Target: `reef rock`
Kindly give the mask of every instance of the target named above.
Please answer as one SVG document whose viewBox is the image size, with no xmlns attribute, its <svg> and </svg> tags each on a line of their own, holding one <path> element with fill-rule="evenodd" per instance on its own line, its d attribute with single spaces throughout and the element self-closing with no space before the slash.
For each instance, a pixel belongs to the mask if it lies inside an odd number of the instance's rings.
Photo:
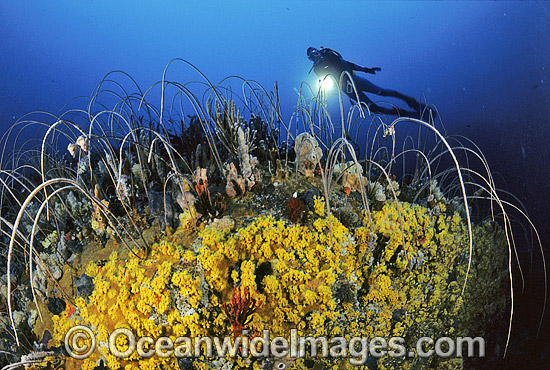
<svg viewBox="0 0 550 370">
<path fill-rule="evenodd" d="M 74 279 L 74 283 L 76 287 L 77 294 L 81 297 L 87 299 L 93 292 L 95 288 L 95 286 L 91 277 L 85 274 L 83 274 L 83 275 Z"/>
<path fill-rule="evenodd" d="M 149 198 L 149 208 L 151 215 L 155 217 L 159 222 L 163 231 L 166 226 L 173 227 L 173 223 L 175 215 L 173 206 L 173 202 L 171 192 L 162 192 L 150 191 Z"/>
</svg>

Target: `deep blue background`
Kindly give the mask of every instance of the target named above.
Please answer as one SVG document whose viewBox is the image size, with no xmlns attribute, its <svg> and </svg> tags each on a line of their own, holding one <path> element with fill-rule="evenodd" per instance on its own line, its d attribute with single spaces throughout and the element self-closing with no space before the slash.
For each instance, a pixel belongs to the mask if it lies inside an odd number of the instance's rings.
<svg viewBox="0 0 550 370">
<path fill-rule="evenodd" d="M 193 63 L 215 83 L 232 74 L 256 80 L 269 90 L 278 81 L 283 111 L 288 121 L 297 97 L 295 90 L 302 81 L 315 82 L 314 74 L 308 74 L 311 64 L 305 53 L 308 46 L 326 46 L 339 51 L 346 59 L 368 67 L 381 67 L 382 71 L 369 78 L 373 83 L 419 97 L 423 94 L 437 107 L 449 133 L 465 135 L 479 144 L 496 176 L 497 185 L 514 193 L 525 203 L 548 248 L 550 237 L 550 166 L 549 162 L 550 110 L 550 4 L 539 2 L 383 2 L 379 3 L 344 1 L 267 2 L 261 6 L 251 1 L 34 1 L 2 0 L 0 4 L 0 126 L 3 131 L 25 113 L 35 110 L 62 113 L 64 105 L 71 97 L 88 95 L 105 74 L 113 69 L 127 71 L 144 89 L 160 80 L 165 66 L 172 58 L 181 57 Z M 168 78 L 184 82 L 199 79 L 189 69 L 175 68 Z"/>
</svg>

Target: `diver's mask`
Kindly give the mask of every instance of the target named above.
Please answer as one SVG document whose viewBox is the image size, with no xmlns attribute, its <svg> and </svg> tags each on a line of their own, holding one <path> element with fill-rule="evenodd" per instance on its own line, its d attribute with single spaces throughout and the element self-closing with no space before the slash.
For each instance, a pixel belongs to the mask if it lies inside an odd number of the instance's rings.
<svg viewBox="0 0 550 370">
<path fill-rule="evenodd" d="M 317 63 L 322 59 L 321 54 L 318 50 L 312 47 L 309 47 L 307 51 L 308 58 L 316 64 Z"/>
</svg>

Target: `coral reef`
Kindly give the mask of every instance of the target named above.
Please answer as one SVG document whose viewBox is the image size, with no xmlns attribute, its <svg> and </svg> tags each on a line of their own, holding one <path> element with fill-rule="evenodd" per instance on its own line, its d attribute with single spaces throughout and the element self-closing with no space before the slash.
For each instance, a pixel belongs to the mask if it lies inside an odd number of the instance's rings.
<svg viewBox="0 0 550 370">
<path fill-rule="evenodd" d="M 323 198 L 315 197 L 315 210 L 308 225 L 291 225 L 268 216 L 259 216 L 236 230 L 211 226 L 202 228 L 194 238 L 188 238 L 192 225 L 182 224 L 173 235 L 160 239 L 146 258 L 123 257 L 115 250 L 103 267 L 91 261 L 85 273 L 93 277 L 95 288 L 87 301 L 76 297 L 76 311 L 68 319 L 65 314 L 54 316 L 54 340 L 60 344 L 66 331 L 73 325 L 84 324 L 93 327 L 99 341 L 99 354 L 83 362 L 82 369 L 93 369 L 101 353 L 110 368 L 171 368 L 177 365 L 174 357 L 144 359 L 133 357 L 121 360 L 109 354 L 104 345 L 110 332 L 118 327 L 128 327 L 138 335 L 178 337 L 219 336 L 235 336 L 246 327 L 251 337 L 269 328 L 271 338 L 278 336 L 290 337 L 293 328 L 302 336 L 360 336 L 365 338 L 399 336 L 406 338 L 408 346 L 421 336 L 437 337 L 469 331 L 469 320 L 478 320 L 486 311 L 467 299 L 478 295 L 479 284 L 487 287 L 481 264 L 472 273 L 472 288 L 462 297 L 459 291 L 465 274 L 467 247 L 465 226 L 459 215 L 435 215 L 426 208 L 413 204 L 388 202 L 353 231 L 345 227 L 332 215 L 328 218 Z M 413 368 L 430 368 L 438 364 L 438 358 L 427 360 L 417 357 L 397 359 L 384 355 L 376 362 L 379 369 L 408 368 L 419 361 Z M 347 359 L 306 357 L 292 360 L 293 369 L 308 369 L 312 363 L 340 368 L 354 368 Z M 228 368 L 260 368 L 260 358 L 226 359 Z M 215 361 L 203 356 L 192 359 L 198 368 L 216 368 Z M 493 231 L 482 227 L 476 229 L 476 239 L 491 238 Z M 505 276 L 490 279 L 491 284 L 501 284 Z M 485 254 L 477 248 L 476 257 Z M 332 223 L 332 239 L 328 234 Z M 502 304 L 494 301 L 494 308 Z"/>
<path fill-rule="evenodd" d="M 31 344 L 25 362 L 34 361 L 33 368 L 51 367 L 59 359 L 67 369 L 330 369 L 451 369 L 468 366 L 468 360 L 419 356 L 413 347 L 420 337 L 487 335 L 493 340 L 492 353 L 501 355 L 506 335 L 494 322 L 502 319 L 506 302 L 507 236 L 495 221 L 470 222 L 470 194 L 475 186 L 472 180 L 460 198 L 461 168 L 435 172 L 436 151 L 418 156 L 414 176 L 399 178 L 394 174 L 397 155 L 389 144 L 375 148 L 381 137 L 372 137 L 372 148 L 359 160 L 344 128 L 339 139 L 317 104 L 296 110 L 310 117 L 309 132 L 298 132 L 302 123 L 283 122 L 276 95 L 255 89 L 247 82 L 242 89 L 250 93 L 241 109 L 217 87 L 209 86 L 202 104 L 182 87 L 172 100 L 190 98 L 196 116 L 158 111 L 140 95 L 130 97 L 111 112 L 99 103 L 98 114 L 92 113 L 96 99 L 111 88 L 99 89 L 86 112 L 75 111 L 86 130 L 66 120 L 67 132 L 55 130 L 40 143 L 38 166 L 17 163 L 16 170 L 1 172 L 3 246 L 0 261 L 9 268 L 0 270 L 0 330 L 14 334 L 0 344 L 0 354 L 20 351 L 8 360 L 13 363 L 21 359 L 21 342 Z M 301 337 L 326 338 L 329 342 L 361 337 L 361 344 L 377 337 L 402 337 L 409 352 L 400 356 L 368 356 L 354 347 L 324 356 L 301 352 L 280 358 L 256 356 L 241 350 L 231 356 L 194 355 L 192 347 L 180 348 L 182 355 L 116 357 L 109 349 L 109 335 L 116 329 L 127 329 L 139 337 L 162 339 L 209 337 L 247 340 Z M 88 359 L 69 358 L 62 350 L 66 333 L 76 325 L 86 325 L 97 339 L 97 348 Z M 375 134 L 392 133 L 385 141 L 395 140 L 395 124 L 376 127 Z M 64 142 L 70 142 L 61 159 L 58 148 L 47 143 Z M 122 337 L 113 344 L 123 352 L 129 345 Z M 492 187 L 484 194 L 492 201 L 498 197 Z M 16 172 L 25 167 L 32 167 L 33 176 Z M 282 133 L 288 136 L 283 144 L 279 137 Z M 247 121 L 240 112 L 251 113 Z"/>
</svg>

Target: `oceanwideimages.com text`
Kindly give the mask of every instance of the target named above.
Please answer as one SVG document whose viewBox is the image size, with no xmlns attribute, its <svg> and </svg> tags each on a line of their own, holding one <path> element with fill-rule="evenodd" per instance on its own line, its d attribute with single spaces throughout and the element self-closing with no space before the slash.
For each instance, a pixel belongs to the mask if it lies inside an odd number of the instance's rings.
<svg viewBox="0 0 550 370">
<path fill-rule="evenodd" d="M 201 337 L 196 338 L 182 337 L 177 338 L 163 337 L 155 339 L 151 337 L 138 337 L 129 329 L 122 328 L 114 330 L 109 336 L 108 349 L 111 354 L 121 359 L 126 359 L 136 353 L 143 358 L 149 358 L 155 356 L 166 358 L 173 356 L 180 358 L 205 356 L 209 357 L 242 356 L 283 358 L 288 357 L 294 358 L 315 357 L 348 358 L 351 364 L 358 365 L 365 364 L 369 356 L 376 357 L 389 356 L 397 358 L 420 356 L 425 357 L 437 356 L 442 358 L 457 357 L 485 357 L 485 342 L 483 338 L 459 337 L 455 338 L 445 337 L 434 339 L 427 337 L 420 338 L 412 348 L 407 348 L 404 338 L 398 337 L 385 338 L 377 337 L 370 339 L 363 337 L 352 337 L 348 339 L 344 337 L 299 337 L 296 329 L 291 330 L 290 338 L 280 337 L 270 338 L 270 330 L 264 330 L 261 336 L 249 337 L 249 332 L 237 338 Z M 90 356 L 96 348 L 96 339 L 91 329 L 84 326 L 77 326 L 68 331 L 65 337 L 65 348 L 73 358 L 84 359 Z M 116 343 L 125 343 L 122 347 Z"/>
</svg>

